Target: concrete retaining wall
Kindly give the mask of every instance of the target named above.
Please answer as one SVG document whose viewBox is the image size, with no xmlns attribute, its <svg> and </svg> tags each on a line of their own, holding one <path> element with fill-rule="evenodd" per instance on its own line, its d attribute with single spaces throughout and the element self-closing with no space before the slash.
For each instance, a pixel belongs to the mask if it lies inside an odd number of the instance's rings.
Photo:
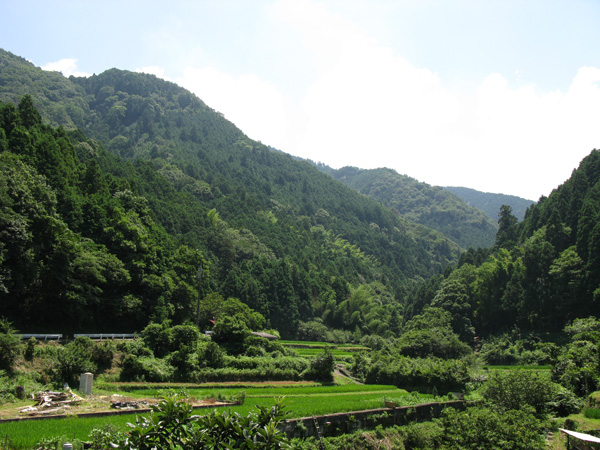
<svg viewBox="0 0 600 450">
<path fill-rule="evenodd" d="M 443 409 L 450 407 L 464 411 L 470 403 L 463 401 L 452 401 L 441 403 L 431 403 L 407 407 L 383 408 L 372 410 L 348 412 L 314 417 L 308 417 L 288 420 L 278 426 L 290 438 L 319 437 L 319 430 L 322 436 L 334 436 L 353 432 L 359 429 L 366 429 L 373 428 L 380 424 L 384 426 L 403 425 L 413 422 L 426 421 L 439 417 Z"/>
</svg>

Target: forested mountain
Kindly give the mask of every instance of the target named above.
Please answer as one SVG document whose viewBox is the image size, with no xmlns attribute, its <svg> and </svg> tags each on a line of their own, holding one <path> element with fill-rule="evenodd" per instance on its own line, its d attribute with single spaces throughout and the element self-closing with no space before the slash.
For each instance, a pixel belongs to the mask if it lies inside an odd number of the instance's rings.
<svg viewBox="0 0 600 450">
<path fill-rule="evenodd" d="M 520 221 L 523 220 L 526 210 L 534 203 L 534 201 L 515 196 L 503 194 L 487 193 L 464 187 L 443 187 L 463 199 L 468 205 L 473 206 L 485 212 L 492 220 L 497 220 L 500 209 L 503 205 L 511 206 L 513 215 Z"/>
<path fill-rule="evenodd" d="M 351 167 L 346 167 L 336 170 L 324 165 L 318 165 L 319 169 L 329 174 L 346 185 L 394 210 L 401 216 L 409 220 L 439 231 L 465 249 L 470 247 L 479 248 L 486 248 L 493 245 L 497 229 L 497 220 L 492 220 L 475 207 L 469 205 L 458 196 L 442 188 L 429 185 L 418 181 L 405 175 L 401 175 L 392 169 L 384 168 L 368 170 Z"/>
<path fill-rule="evenodd" d="M 508 205 L 501 208 L 499 230 L 494 248 L 488 252 L 470 250 L 463 255 L 456 269 L 448 273 L 444 280 L 434 279 L 422 288 L 422 292 L 432 292 L 424 303 L 450 310 L 457 331 L 464 335 L 471 333 L 486 335 L 509 331 L 514 328 L 523 331 L 545 332 L 561 330 L 565 324 L 576 318 L 600 315 L 600 151 L 594 150 L 581 163 L 579 167 L 565 183 L 527 210 L 524 220 L 519 224 Z M 412 309 L 417 311 L 425 305 L 418 305 Z"/>
<path fill-rule="evenodd" d="M 405 323 L 431 306 L 450 311 L 454 330 L 466 343 L 475 335 L 485 336 L 513 329 L 541 332 L 559 330 L 572 318 L 599 315 L 600 281 L 600 155 L 593 150 L 567 182 L 529 208 L 520 224 L 509 206 L 501 206 L 496 239 L 489 239 L 490 220 L 444 190 L 406 179 L 389 170 L 365 171 L 348 167 L 335 174 L 377 200 L 370 199 L 304 162 L 253 141 L 190 92 L 153 76 L 113 69 L 88 78 L 67 78 L 41 70 L 21 58 L 0 50 L 0 238 L 0 303 L 4 314 L 22 331 L 136 331 L 151 321 L 193 322 L 198 298 L 198 271 L 202 263 L 201 302 L 234 296 L 265 316 L 270 326 L 291 337 L 299 327 L 326 326 L 359 336 L 370 334 L 397 336 Z M 459 257 L 460 246 L 491 246 L 487 249 L 471 249 Z M 435 225 L 454 240 L 422 224 Z M 398 195 L 404 183 L 408 194 Z M 464 216 L 467 229 L 458 225 Z M 466 230 L 476 239 L 467 241 Z"/>
<path fill-rule="evenodd" d="M 2 217 L 0 231 L 4 236 L 0 244 L 0 300 L 3 312 L 22 330 L 64 331 L 138 329 L 150 321 L 172 320 L 177 323 L 194 319 L 198 268 L 203 260 L 202 296 L 236 297 L 266 316 L 270 326 L 292 336 L 299 322 L 318 318 L 328 326 L 363 333 L 395 334 L 402 316 L 404 298 L 422 281 L 436 274 L 458 258 L 459 247 L 435 231 L 396 216 L 394 212 L 342 185 L 308 164 L 254 142 L 190 92 L 154 76 L 113 69 L 88 78 L 64 78 L 60 74 L 43 71 L 21 58 L 0 50 L 0 128 Z"/>
</svg>

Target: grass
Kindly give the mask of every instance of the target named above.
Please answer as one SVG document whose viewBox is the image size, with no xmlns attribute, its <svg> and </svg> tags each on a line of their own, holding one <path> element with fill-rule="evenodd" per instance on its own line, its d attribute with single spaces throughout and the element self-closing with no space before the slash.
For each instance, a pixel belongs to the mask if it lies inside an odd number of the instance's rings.
<svg viewBox="0 0 600 450">
<path fill-rule="evenodd" d="M 433 400 L 431 396 L 416 396 L 394 386 L 382 385 L 347 385 L 343 386 L 330 385 L 324 386 L 279 387 L 273 386 L 264 387 L 234 388 L 202 388 L 185 390 L 190 397 L 200 398 L 224 396 L 233 396 L 243 390 L 247 393 L 244 405 L 233 406 L 229 409 L 244 415 L 254 410 L 256 405 L 271 407 L 276 397 L 285 397 L 284 403 L 290 413 L 287 418 L 307 417 L 335 413 L 380 408 L 384 405 L 384 400 L 395 401 L 399 405 L 421 403 Z M 86 440 L 92 429 L 108 423 L 125 431 L 127 422 L 135 422 L 135 414 L 131 415 L 82 418 L 49 419 L 14 422 L 0 424 L 0 439 L 3 443 L 7 435 L 12 448 L 19 449 L 31 448 L 43 438 L 64 436 L 70 439 Z M 154 397 L 166 393 L 160 389 L 140 389 L 126 395 L 138 397 Z"/>
<path fill-rule="evenodd" d="M 10 444 L 10 448 L 19 449 L 25 449 L 32 448 L 43 438 L 59 437 L 63 436 L 70 440 L 75 440 L 86 441 L 92 429 L 107 424 L 111 424 L 120 429 L 126 429 L 126 423 L 135 421 L 135 415 L 122 415 L 116 416 L 81 418 L 49 419 L 2 423 L 0 426 L 0 440 L 4 443 L 6 439 Z"/>
<path fill-rule="evenodd" d="M 295 348 L 293 349 L 299 356 L 308 357 L 316 356 L 323 353 L 324 349 L 315 347 L 313 348 Z M 331 354 L 335 357 L 352 357 L 355 352 L 347 351 L 349 350 L 339 349 L 334 348 L 329 350 Z"/>
<path fill-rule="evenodd" d="M 596 408 L 588 408 L 584 409 L 584 417 L 590 419 L 599 419 L 600 421 L 600 409 Z"/>
</svg>

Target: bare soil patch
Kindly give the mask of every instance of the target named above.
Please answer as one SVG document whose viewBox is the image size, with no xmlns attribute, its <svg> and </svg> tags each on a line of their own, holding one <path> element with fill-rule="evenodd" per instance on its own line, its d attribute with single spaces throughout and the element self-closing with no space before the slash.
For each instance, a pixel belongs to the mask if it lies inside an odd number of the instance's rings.
<svg viewBox="0 0 600 450">
<path fill-rule="evenodd" d="M 79 401 L 61 405 L 44 408 L 39 407 L 36 401 L 30 399 L 4 405 L 0 409 L 0 420 L 37 418 L 46 417 L 50 418 L 68 415 L 88 415 L 95 414 L 102 415 L 142 412 L 150 411 L 151 406 L 158 403 L 159 399 L 153 397 L 141 398 L 114 394 L 112 395 L 89 395 Z M 205 399 L 199 400 L 190 398 L 189 403 L 195 408 L 232 405 L 231 403 L 221 402 L 215 399 Z"/>
</svg>

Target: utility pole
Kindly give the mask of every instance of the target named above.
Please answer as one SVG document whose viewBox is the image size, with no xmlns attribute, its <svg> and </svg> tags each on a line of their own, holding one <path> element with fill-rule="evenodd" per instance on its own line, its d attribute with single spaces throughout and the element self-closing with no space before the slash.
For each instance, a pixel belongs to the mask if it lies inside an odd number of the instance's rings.
<svg viewBox="0 0 600 450">
<path fill-rule="evenodd" d="M 201 289 L 202 275 L 203 266 L 202 268 L 202 262 L 200 262 L 200 265 L 198 273 L 198 291 L 197 310 L 196 325 L 199 330 L 200 307 L 201 293 L 202 287 Z"/>
</svg>

